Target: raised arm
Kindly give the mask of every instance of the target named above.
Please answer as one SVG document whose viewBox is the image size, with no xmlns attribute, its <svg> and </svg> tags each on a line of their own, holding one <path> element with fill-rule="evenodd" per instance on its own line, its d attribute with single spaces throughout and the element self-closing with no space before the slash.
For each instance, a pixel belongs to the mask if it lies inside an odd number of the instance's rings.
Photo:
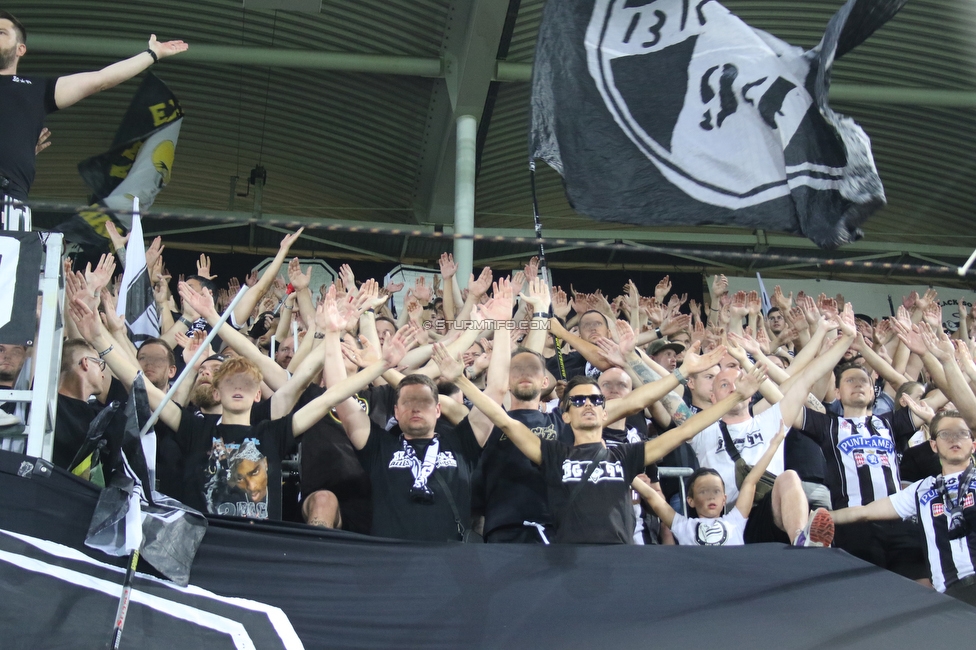
<svg viewBox="0 0 976 650">
<path fill-rule="evenodd" d="M 508 392 L 511 360 L 511 337 L 509 331 L 501 325 L 511 316 L 513 297 L 512 285 L 507 278 L 500 278 L 496 284 L 492 299 L 483 306 L 483 313 L 494 325 L 494 345 L 489 363 L 484 394 L 500 406 Z M 483 446 L 487 440 L 494 426 L 491 420 L 476 406 L 469 414 L 469 422 L 477 440 Z"/>
<path fill-rule="evenodd" d="M 133 364 L 125 353 L 116 350 L 111 339 L 104 330 L 97 314 L 86 305 L 83 299 L 77 297 L 68 304 L 68 315 L 75 323 L 81 336 L 98 351 L 116 377 L 127 387 L 131 387 L 137 375 L 141 372 L 137 365 Z M 174 431 L 178 429 L 181 421 L 182 411 L 176 404 L 171 401 L 166 404 L 160 416 L 160 420 Z M 150 406 L 155 410 L 163 400 L 165 394 L 148 381 L 145 385 Z"/>
<path fill-rule="evenodd" d="M 606 406 L 608 421 L 613 422 L 623 417 L 639 412 L 654 402 L 659 400 L 676 388 L 679 384 L 678 374 L 684 377 L 700 372 L 717 364 L 725 353 L 727 348 L 721 346 L 704 355 L 696 354 L 700 348 L 700 342 L 691 346 L 686 353 L 681 367 L 674 373 L 668 374 L 657 380 L 634 389 L 626 397 L 616 400 L 610 400 Z"/>
<path fill-rule="evenodd" d="M 693 416 L 683 424 L 657 437 L 645 442 L 645 466 L 656 462 L 684 442 L 688 441 L 707 427 L 716 422 L 737 404 L 747 400 L 757 391 L 760 384 L 766 377 L 764 368 L 756 367 L 750 373 L 744 374 L 737 379 L 735 391 L 724 399 Z"/>
<path fill-rule="evenodd" d="M 522 294 L 521 298 L 531 306 L 531 323 L 530 328 L 522 345 L 527 349 L 543 354 L 546 340 L 549 333 L 548 324 L 551 301 L 549 288 L 544 278 L 529 279 L 528 294 Z"/>
<path fill-rule="evenodd" d="M 398 332 L 389 342 L 384 351 L 383 359 L 369 366 L 360 372 L 337 383 L 320 396 L 310 402 L 292 416 L 292 427 L 295 437 L 301 435 L 328 413 L 332 408 L 367 386 L 387 369 L 394 367 L 399 363 L 406 351 L 407 347 L 415 343 L 411 335 Z M 354 447 L 357 441 L 353 441 Z"/>
<path fill-rule="evenodd" d="M 113 87 L 137 75 L 152 65 L 158 59 L 166 58 L 187 50 L 189 46 L 181 40 L 159 43 L 153 33 L 148 41 L 148 50 L 127 59 L 117 62 L 97 71 L 80 73 L 58 78 L 55 88 L 55 100 L 58 108 L 64 109 L 93 94 Z M 148 52 L 153 51 L 154 56 Z"/>
<path fill-rule="evenodd" d="M 291 247 L 303 232 L 304 228 L 300 228 L 295 233 L 286 235 L 281 241 L 278 252 L 272 261 L 264 271 L 256 284 L 251 287 L 234 309 L 234 322 L 243 324 L 250 316 L 254 309 L 272 285 L 289 253 Z"/>
<path fill-rule="evenodd" d="M 785 426 L 781 419 L 779 432 L 773 437 L 764 453 L 743 480 L 742 484 L 739 488 L 739 494 L 736 501 L 736 507 L 744 518 L 748 518 L 752 508 L 757 484 L 785 438 L 786 432 Z"/>
<path fill-rule="evenodd" d="M 576 350 L 592 365 L 602 371 L 609 369 L 612 365 L 605 359 L 597 346 L 568 331 L 559 321 L 556 317 L 550 318 L 551 333 L 565 341 Z"/>
<path fill-rule="evenodd" d="M 639 477 L 636 477 L 632 482 L 632 487 L 648 504 L 664 525 L 671 527 L 675 516 L 677 513 L 661 495 Z"/>
<path fill-rule="evenodd" d="M 466 396 L 495 426 L 499 427 L 529 460 L 538 465 L 542 463 L 541 442 L 524 424 L 510 417 L 503 407 L 488 397 L 463 375 L 463 366 L 458 358 L 452 357 L 442 345 L 434 344 L 434 360 L 438 365 L 445 380 L 455 382 Z"/>
<path fill-rule="evenodd" d="M 265 382 L 272 390 L 277 390 L 286 384 L 289 378 L 287 371 L 279 366 L 275 361 L 261 352 L 249 339 L 229 325 L 225 323 L 218 332 L 219 336 L 239 354 L 255 363 L 261 371 Z M 218 322 L 220 316 L 214 307 L 213 298 L 209 293 L 199 293 L 186 283 L 182 281 L 177 287 L 182 300 L 203 318 L 212 326 Z M 246 294 L 242 302 L 248 298 Z"/>
</svg>

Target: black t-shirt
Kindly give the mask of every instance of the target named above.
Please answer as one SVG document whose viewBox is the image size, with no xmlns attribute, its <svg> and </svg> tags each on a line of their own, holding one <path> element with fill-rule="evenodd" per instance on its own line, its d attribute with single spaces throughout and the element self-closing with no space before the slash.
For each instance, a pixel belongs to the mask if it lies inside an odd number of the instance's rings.
<svg viewBox="0 0 976 650">
<path fill-rule="evenodd" d="M 630 418 L 628 418 L 623 429 L 613 429 L 606 427 L 603 430 L 603 438 L 608 448 L 625 445 L 629 443 L 642 443 L 648 440 L 646 433 L 635 427 L 630 426 Z M 650 478 L 652 483 L 659 482 L 659 475 L 657 463 L 652 463 L 646 466 L 644 472 Z"/>
<path fill-rule="evenodd" d="M 942 473 L 941 463 L 937 454 L 927 441 L 914 447 L 910 447 L 902 454 L 899 466 L 900 470 L 900 477 L 903 482 L 912 482 L 919 481 L 927 477 L 936 477 Z"/>
<path fill-rule="evenodd" d="M 459 535 L 452 508 L 436 476 L 438 472 L 451 492 L 465 530 L 470 526 L 471 473 L 482 451 L 467 420 L 461 422 L 453 433 L 437 434 L 438 448 L 434 471 L 427 479 L 427 488 L 433 492 L 433 500 L 429 502 L 415 500 L 410 492 L 415 482 L 411 462 L 403 446 L 403 438 L 374 425 L 366 445 L 357 454 L 371 481 L 373 497 L 372 535 L 385 537 L 422 541 L 458 541 Z M 407 441 L 413 448 L 417 458 L 421 463 L 434 438 Z"/>
<path fill-rule="evenodd" d="M 394 414 L 395 398 L 395 390 L 393 386 L 388 384 L 378 386 L 371 386 L 359 393 L 360 399 L 365 400 L 368 406 L 368 413 L 372 422 L 381 428 L 390 430 L 390 421 Z"/>
<path fill-rule="evenodd" d="M 198 413 L 186 407 L 174 438 L 181 451 L 183 462 L 184 503 L 204 513 L 265 519 L 281 519 L 281 459 L 293 451 L 296 445 L 292 430 L 292 417 L 263 421 L 254 426 L 220 424 L 221 416 Z"/>
<path fill-rule="evenodd" d="M 157 482 L 156 489 L 162 493 L 180 501 L 184 501 L 183 453 L 176 439 L 176 433 L 160 420 L 154 426 L 157 439 L 156 475 Z M 251 411 L 251 422 L 252 426 L 271 419 L 271 399 L 266 399 L 253 404 Z M 197 406 L 190 404 L 183 414 L 189 412 L 195 415 L 202 414 Z"/>
<path fill-rule="evenodd" d="M 820 484 L 825 484 L 826 466 L 824 455 L 820 445 L 794 428 L 790 428 L 784 440 L 784 468 L 794 470 L 803 481 Z"/>
<path fill-rule="evenodd" d="M 26 202 L 35 175 L 35 147 L 45 122 L 46 115 L 57 110 L 55 99 L 56 79 L 10 75 L 0 75 L 0 176 L 9 179 L 9 186 L 0 192 Z"/>
<path fill-rule="evenodd" d="M 593 473 L 567 510 L 567 501 L 591 462 L 604 447 L 600 442 L 571 446 L 556 441 L 542 440 L 542 467 L 548 490 L 550 507 L 555 518 L 556 532 L 552 541 L 557 543 L 632 544 L 635 525 L 634 513 L 631 501 L 631 481 L 644 471 L 644 445 L 640 443 L 625 444 L 607 449 L 609 455 Z"/>
<path fill-rule="evenodd" d="M 563 355 L 563 360 L 566 373 L 565 379 L 568 380 L 576 376 L 585 375 L 597 377 L 602 373 L 596 368 L 588 365 L 588 363 L 581 353 L 575 351 Z M 557 380 L 562 378 L 560 372 L 558 354 L 546 359 L 546 368 Z M 589 366 L 589 373 L 587 370 Z"/>
<path fill-rule="evenodd" d="M 67 470 L 86 439 L 91 423 L 107 404 L 118 401 L 123 407 L 128 398 L 128 394 L 123 384 L 118 379 L 112 378 L 105 405 L 95 400 L 84 401 L 58 394 L 57 413 L 52 461 L 57 466 Z M 116 435 L 114 440 L 110 440 L 110 445 L 121 444 L 121 437 Z"/>
<path fill-rule="evenodd" d="M 318 490 L 328 490 L 334 493 L 340 504 L 343 529 L 365 534 L 370 532 L 372 517 L 372 492 L 369 477 L 360 463 L 355 450 L 341 423 L 333 413 L 329 413 L 303 434 L 301 444 L 301 491 L 304 498 Z M 301 408 L 325 392 L 324 388 L 313 384 L 307 388 L 299 399 L 297 408 Z M 371 403 L 360 396 L 360 403 L 368 414 Z"/>
<path fill-rule="evenodd" d="M 484 530 L 486 535 L 497 528 L 508 526 L 521 526 L 525 520 L 546 525 L 553 524 L 548 505 L 545 481 L 540 467 L 531 462 L 499 428 L 495 426 L 486 442 L 478 468 L 481 479 L 474 487 L 479 492 L 472 497 L 476 503 L 482 504 L 485 518 Z M 517 409 L 508 412 L 509 416 L 525 425 L 540 439 L 559 440 L 568 445 L 573 445 L 573 431 L 564 424 L 559 411 L 546 414 L 534 409 Z"/>
</svg>

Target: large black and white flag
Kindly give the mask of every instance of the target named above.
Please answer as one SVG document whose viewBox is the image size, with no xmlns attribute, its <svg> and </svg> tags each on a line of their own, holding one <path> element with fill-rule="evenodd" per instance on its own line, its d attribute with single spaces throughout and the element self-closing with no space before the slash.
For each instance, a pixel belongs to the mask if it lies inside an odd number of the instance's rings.
<svg viewBox="0 0 976 650">
<path fill-rule="evenodd" d="M 37 305 L 43 246 L 40 234 L 35 232 L 20 232 L 8 231 L 0 234 L 0 344 L 15 345 L 32 345 L 37 332 Z"/>
<path fill-rule="evenodd" d="M 191 565 L 207 528 L 207 520 L 202 514 L 167 496 L 153 490 L 155 480 L 156 437 L 152 429 L 140 437 L 141 430 L 149 418 L 150 410 L 143 377 L 140 372 L 133 383 L 129 399 L 125 406 L 124 430 L 121 436 L 121 459 L 108 463 L 113 469 L 95 507 L 85 544 L 114 556 L 123 556 L 139 549 L 143 558 L 162 574 L 182 587 L 188 584 Z"/>
<path fill-rule="evenodd" d="M 804 234 L 822 247 L 834 247 L 860 238 L 860 225 L 886 201 L 868 137 L 854 121 L 829 109 L 827 100 L 832 62 L 862 42 L 893 16 L 907 0 L 849 0 L 832 18 L 819 45 L 806 52 L 748 25 L 714 0 L 552 0 L 546 4 L 538 38 L 533 72 L 530 129 L 530 158 L 542 158 L 562 175 L 569 201 L 576 210 L 596 219 L 646 225 L 723 224 Z"/>
<path fill-rule="evenodd" d="M 152 284 L 147 266 L 145 248 L 139 210 L 139 201 L 137 197 L 133 202 L 130 236 L 126 248 L 126 262 L 120 287 L 117 305 L 117 314 L 123 317 L 127 326 L 129 337 L 137 348 L 148 338 L 158 337 L 160 333 L 160 319 L 155 302 Z"/>
</svg>

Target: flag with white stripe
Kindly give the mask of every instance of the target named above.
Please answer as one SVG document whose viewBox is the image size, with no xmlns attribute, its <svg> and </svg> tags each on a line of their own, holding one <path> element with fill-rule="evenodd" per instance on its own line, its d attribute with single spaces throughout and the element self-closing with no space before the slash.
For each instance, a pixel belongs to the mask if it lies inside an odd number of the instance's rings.
<svg viewBox="0 0 976 650">
<path fill-rule="evenodd" d="M 137 348 L 148 338 L 158 337 L 160 333 L 160 319 L 155 303 L 152 285 L 146 261 L 146 254 L 139 212 L 139 199 L 134 197 L 132 211 L 132 227 L 126 249 L 126 262 L 117 303 L 117 314 L 123 317 L 126 323 L 129 337 Z"/>
<path fill-rule="evenodd" d="M 207 519 L 198 512 L 169 497 L 152 490 L 155 482 L 156 437 L 152 429 L 140 437 L 141 428 L 148 421 L 150 412 L 143 376 L 140 372 L 134 382 L 125 410 L 124 432 L 122 436 L 121 461 L 109 463 L 115 469 L 101 493 L 92 518 L 85 544 L 114 556 L 123 556 L 139 549 L 143 558 L 166 577 L 183 586 L 188 584 L 191 565 L 206 531 Z"/>
<path fill-rule="evenodd" d="M 886 201 L 867 134 L 849 118 L 834 112 L 827 103 L 832 63 L 868 38 L 898 11 L 907 0 L 848 0 L 830 21 L 819 44 L 807 52 L 746 24 L 715 0 L 553 0 L 545 4 L 533 69 L 529 148 L 531 159 L 541 158 L 562 175 L 568 199 L 574 209 L 595 219 L 653 226 L 715 224 L 800 233 L 824 247 L 833 247 L 861 238 L 860 225 Z"/>
</svg>

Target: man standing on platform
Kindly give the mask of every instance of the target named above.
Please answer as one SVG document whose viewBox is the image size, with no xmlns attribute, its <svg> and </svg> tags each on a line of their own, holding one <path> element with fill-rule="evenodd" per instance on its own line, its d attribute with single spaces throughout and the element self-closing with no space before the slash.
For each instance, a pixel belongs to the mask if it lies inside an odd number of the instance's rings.
<svg viewBox="0 0 976 650">
<path fill-rule="evenodd" d="M 189 46 L 181 40 L 159 43 L 152 34 L 145 51 L 96 71 L 79 73 L 56 78 L 26 77 L 17 74 L 19 61 L 27 52 L 27 31 L 23 24 L 8 12 L 0 10 L 0 144 L 0 198 L 3 202 L 3 229 L 20 229 L 19 224 L 29 225 L 29 210 L 20 203 L 26 202 L 35 174 L 35 155 L 49 144 L 42 137 L 46 115 L 60 109 L 66 108 L 93 94 L 113 87 L 137 75 L 159 60 L 185 51 Z"/>
</svg>

